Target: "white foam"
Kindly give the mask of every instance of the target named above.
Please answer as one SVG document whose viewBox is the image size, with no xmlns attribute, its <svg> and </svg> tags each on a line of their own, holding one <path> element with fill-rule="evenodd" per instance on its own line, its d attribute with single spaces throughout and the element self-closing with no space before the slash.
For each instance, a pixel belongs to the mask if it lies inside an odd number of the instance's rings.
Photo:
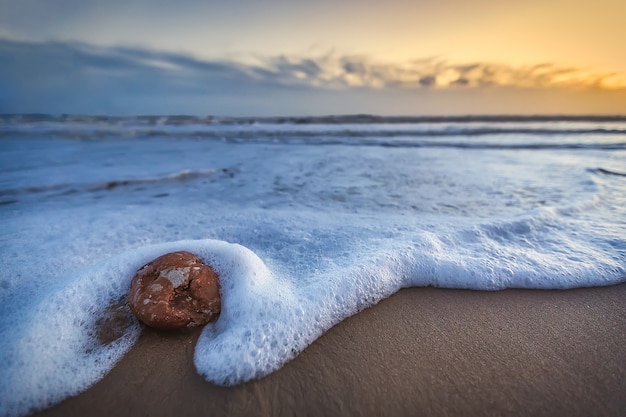
<svg viewBox="0 0 626 417">
<path fill-rule="evenodd" d="M 599 256 L 597 248 L 569 240 L 558 242 L 559 248 L 512 248 L 508 251 L 497 245 L 489 234 L 490 226 L 452 233 L 449 239 L 441 239 L 425 232 L 403 247 L 391 242 L 364 258 L 369 260 L 357 267 L 337 268 L 318 275 L 306 286 L 293 287 L 271 275 L 264 277 L 262 284 L 254 287 L 242 286 L 229 286 L 224 290 L 225 309 L 219 321 L 206 327 L 196 346 L 195 364 L 198 370 L 207 380 L 224 385 L 236 384 L 264 376 L 279 368 L 298 354 L 325 331 L 343 319 L 383 299 L 404 287 L 433 285 L 443 287 L 493 290 L 510 287 L 533 288 L 565 288 L 598 285 L 600 275 L 606 285 L 623 281 L 625 272 L 621 263 L 607 256 Z M 535 225 L 537 232 L 530 232 L 523 237 L 530 242 L 540 240 L 542 234 L 549 232 L 544 220 Z M 498 225 L 513 233 L 521 227 L 517 225 Z M 465 248 L 466 256 L 459 257 L 459 251 Z M 594 264 L 588 262 L 590 256 L 596 256 Z M 525 224 L 533 228 L 529 219 Z"/>
<path fill-rule="evenodd" d="M 3 400 L 0 409 L 6 415 L 21 415 L 59 401 L 68 396 L 75 395 L 104 376 L 133 344 L 139 335 L 140 326 L 126 308 L 130 324 L 121 338 L 105 346 L 100 346 L 94 339 L 97 332 L 97 322 L 105 313 L 106 307 L 121 297 L 125 297 L 132 277 L 139 267 L 154 258 L 171 251 L 182 250 L 192 251 L 208 261 L 220 275 L 225 293 L 232 292 L 239 295 L 225 297 L 223 317 L 228 321 L 230 300 L 238 302 L 250 297 L 249 289 L 267 284 L 272 276 L 260 260 L 250 251 L 240 246 L 218 241 L 206 240 L 191 242 L 180 242 L 150 246 L 127 252 L 109 259 L 85 270 L 61 288 L 49 295 L 33 310 L 27 311 L 28 319 L 8 328 L 4 328 L 0 344 L 3 360 L 3 376 L 0 380 L 0 396 Z"/>
<path fill-rule="evenodd" d="M 38 409 L 80 392 L 104 376 L 132 345 L 138 336 L 140 327 L 135 321 L 120 339 L 106 346 L 98 346 L 94 341 L 96 322 L 111 302 L 127 294 L 130 279 L 138 268 L 150 260 L 167 252 L 185 250 L 195 253 L 217 271 L 221 279 L 222 311 L 217 323 L 207 325 L 198 341 L 194 360 L 197 370 L 208 380 L 225 386 L 265 376 L 296 356 L 325 331 L 343 319 L 377 302 L 404 287 L 430 285 L 455 288 L 496 289 L 511 287 L 544 288 L 565 288 L 621 282 L 625 274 L 622 261 L 596 245 L 574 239 L 558 227 L 559 216 L 553 209 L 510 222 L 499 222 L 436 234 L 423 231 L 389 239 L 378 239 L 363 247 L 353 247 L 352 260 L 341 264 L 336 262 L 305 277 L 294 276 L 293 272 L 303 266 L 293 265 L 291 272 L 282 267 L 272 272 L 253 251 L 242 246 L 214 240 L 179 241 L 135 248 L 85 269 L 46 297 L 16 325 L 4 328 L 0 345 L 4 366 L 0 387 L 3 413 L 10 415 L 22 415 L 33 409 Z M 341 246 L 342 238 L 336 235 L 323 244 L 333 247 L 333 240 Z M 294 258 L 294 263 L 311 261 Z M 320 218 L 313 218 L 312 223 L 320 222 Z"/>
</svg>

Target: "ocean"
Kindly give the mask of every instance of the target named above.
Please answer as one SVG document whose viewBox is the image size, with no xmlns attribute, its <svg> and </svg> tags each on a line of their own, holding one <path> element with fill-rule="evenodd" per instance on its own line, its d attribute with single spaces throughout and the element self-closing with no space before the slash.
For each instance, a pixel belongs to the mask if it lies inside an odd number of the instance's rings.
<svg viewBox="0 0 626 417">
<path fill-rule="evenodd" d="M 85 390 L 103 377 L 133 345 L 142 329 L 125 304 L 130 281 L 136 270 L 150 260 L 169 251 L 186 250 L 196 253 L 220 274 L 223 310 L 219 319 L 204 328 L 195 350 L 195 368 L 207 380 L 220 385 L 233 385 L 264 376 L 282 367 L 333 325 L 406 287 L 425 286 L 487 290 L 510 288 L 560 289 L 610 285 L 626 281 L 626 117 L 507 116 L 477 117 L 379 117 L 365 115 L 291 118 L 232 118 L 177 116 L 113 117 L 101 116 L 0 115 L 0 415 L 23 415 Z"/>
</svg>

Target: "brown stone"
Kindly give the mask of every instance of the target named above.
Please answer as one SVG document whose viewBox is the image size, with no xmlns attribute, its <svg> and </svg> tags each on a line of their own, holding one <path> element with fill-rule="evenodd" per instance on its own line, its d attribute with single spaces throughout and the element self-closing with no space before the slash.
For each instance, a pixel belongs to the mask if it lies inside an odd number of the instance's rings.
<svg viewBox="0 0 626 417">
<path fill-rule="evenodd" d="M 212 268 L 204 263 L 196 256 L 188 252 L 181 251 L 166 254 L 150 262 L 139 269 L 133 278 L 130 286 L 129 303 L 131 309 L 138 319 L 148 326 L 160 329 L 172 330 L 203 325 L 215 319 L 219 316 L 221 305 L 219 290 L 219 278 Z"/>
</svg>

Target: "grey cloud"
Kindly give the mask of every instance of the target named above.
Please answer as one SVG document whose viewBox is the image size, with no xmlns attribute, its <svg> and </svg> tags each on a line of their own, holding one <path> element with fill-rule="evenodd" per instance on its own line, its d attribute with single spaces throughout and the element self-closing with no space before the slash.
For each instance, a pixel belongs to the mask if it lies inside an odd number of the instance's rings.
<svg viewBox="0 0 626 417">
<path fill-rule="evenodd" d="M 556 87 L 586 89 L 603 88 L 609 79 L 614 88 L 626 89 L 626 77 L 622 74 L 591 74 L 575 68 L 565 68 L 551 64 L 517 67 L 489 63 L 453 64 L 439 58 L 426 58 L 399 65 L 374 62 L 366 57 L 326 55 L 317 57 L 292 57 L 282 56 L 260 59 L 256 65 L 223 60 L 206 60 L 183 54 L 128 47 L 101 47 L 80 43 L 47 42 L 35 43 L 0 40 L 0 112 L 26 112 L 53 109 L 75 113 L 112 112 L 131 112 L 138 108 L 156 112 L 179 112 L 170 110 L 174 105 L 182 112 L 197 108 L 219 113 L 236 113 L 241 109 L 278 109 L 281 104 L 313 97 L 321 101 L 325 97 L 361 97 L 369 91 L 401 91 L 417 95 L 444 89 L 466 91 L 493 87 L 543 89 Z"/>
<path fill-rule="evenodd" d="M 422 76 L 424 77 L 420 78 L 419 83 L 424 86 L 427 87 L 435 85 L 436 81 L 436 77 L 433 75 L 429 75 L 427 76 Z"/>
<path fill-rule="evenodd" d="M 82 44 L 53 42 L 47 43 L 25 43 L 0 40 L 0 112 L 20 112 L 41 109 L 56 108 L 75 113 L 94 112 L 124 112 L 131 107 L 131 103 L 141 101 L 153 107 L 164 106 L 178 101 L 197 100 L 208 97 L 216 101 L 229 102 L 236 95 L 244 100 L 272 90 L 275 81 L 267 77 L 253 77 L 249 68 L 236 63 L 216 61 L 204 61 L 183 55 L 128 48 L 105 48 Z"/>
<path fill-rule="evenodd" d="M 344 71 L 349 74 L 354 74 L 363 75 L 367 73 L 367 68 L 364 62 L 354 59 L 344 57 L 342 60 L 342 66 Z"/>
</svg>

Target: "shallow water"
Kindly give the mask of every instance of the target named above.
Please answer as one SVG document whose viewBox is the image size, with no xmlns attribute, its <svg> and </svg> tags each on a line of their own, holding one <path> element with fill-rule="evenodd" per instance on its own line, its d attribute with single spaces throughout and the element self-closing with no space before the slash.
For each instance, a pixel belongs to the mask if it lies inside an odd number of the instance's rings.
<svg viewBox="0 0 626 417">
<path fill-rule="evenodd" d="M 102 377 L 133 344 L 141 330 L 123 303 L 132 274 L 145 262 L 168 251 L 185 249 L 196 253 L 216 268 L 222 279 L 223 311 L 219 321 L 206 327 L 196 347 L 195 366 L 208 381 L 229 385 L 260 377 L 279 368 L 334 324 L 406 286 L 428 286 L 490 290 L 505 288 L 566 288 L 612 284 L 626 281 L 626 121 L 621 119 L 425 120 L 414 119 L 354 120 L 349 119 L 233 120 L 162 118 L 66 118 L 24 116 L 0 118 L 0 253 L 3 269 L 0 279 L 1 414 L 23 414 L 82 391 Z M 123 318 L 104 347 L 97 334 L 114 306 Z"/>
</svg>

